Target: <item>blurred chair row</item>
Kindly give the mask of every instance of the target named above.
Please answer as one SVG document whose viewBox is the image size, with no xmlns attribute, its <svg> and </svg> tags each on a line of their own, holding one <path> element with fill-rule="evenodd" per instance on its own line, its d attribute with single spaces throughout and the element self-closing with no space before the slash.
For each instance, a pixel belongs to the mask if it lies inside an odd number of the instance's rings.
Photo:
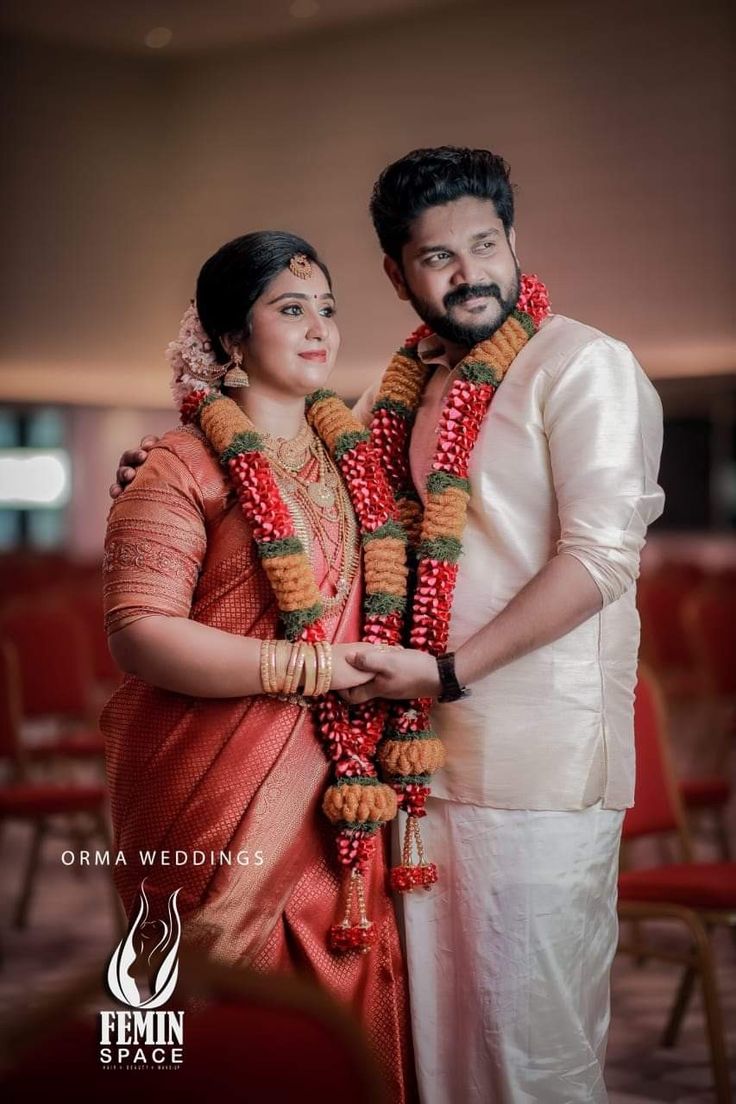
<svg viewBox="0 0 736 1104">
<path fill-rule="evenodd" d="M 627 922 L 628 934 L 622 938 L 619 950 L 633 955 L 643 965 L 649 957 L 682 964 L 682 977 L 661 1042 L 666 1048 L 675 1045 L 696 981 L 700 980 L 717 1103 L 728 1104 L 732 1100 L 723 1015 L 719 996 L 716 965 L 710 938 L 712 930 L 726 926 L 736 933 L 736 861 L 697 862 L 684 814 L 681 788 L 676 781 L 669 746 L 665 700 L 654 676 L 644 665 L 640 667 L 635 699 L 635 732 L 637 775 L 634 807 L 626 811 L 623 830 L 622 868 L 619 880 L 619 917 Z M 627 864 L 631 842 L 647 836 L 675 838 L 678 861 L 628 869 Z M 673 945 L 666 929 L 668 923 L 674 923 L 687 938 Z"/>
<path fill-rule="evenodd" d="M 69 840 L 69 845 L 76 851 L 99 839 L 101 848 L 109 847 L 105 788 L 102 781 L 105 746 L 97 727 L 98 710 L 120 678 L 111 659 L 104 634 L 99 566 L 78 566 L 56 556 L 0 556 L 0 758 L 3 772 L 0 787 L 0 829 L 8 820 L 21 821 L 32 827 L 29 851 L 13 918 L 16 927 L 26 927 L 33 890 L 41 864 L 43 843 L 51 830 L 60 830 Z M 82 764 L 87 764 L 83 781 L 78 776 Z"/>
<path fill-rule="evenodd" d="M 708 819 L 715 832 L 718 849 L 724 859 L 732 857 L 726 818 L 732 794 L 732 755 L 736 723 L 736 570 L 709 575 L 694 565 L 674 563 L 642 576 L 638 585 L 638 605 L 642 626 L 641 657 L 659 680 L 670 716 L 688 718 L 691 763 L 680 771 L 680 795 L 693 830 Z M 680 761 L 685 758 L 685 748 L 677 747 Z"/>
</svg>

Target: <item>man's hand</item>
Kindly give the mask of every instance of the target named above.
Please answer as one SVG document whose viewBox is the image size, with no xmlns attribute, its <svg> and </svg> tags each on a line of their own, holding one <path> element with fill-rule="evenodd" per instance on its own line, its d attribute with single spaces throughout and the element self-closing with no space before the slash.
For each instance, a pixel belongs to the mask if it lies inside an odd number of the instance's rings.
<svg viewBox="0 0 736 1104">
<path fill-rule="evenodd" d="M 154 436 L 146 436 L 141 440 L 139 448 L 126 451 L 121 455 L 116 475 L 116 482 L 112 484 L 109 490 L 110 497 L 115 499 L 124 491 L 126 486 L 134 479 L 137 470 L 145 461 L 149 452 L 158 442 L 159 438 Z"/>
<path fill-rule="evenodd" d="M 361 703 L 376 697 L 401 700 L 422 697 L 437 697 L 441 690 L 441 685 L 436 660 L 433 656 L 420 651 L 398 647 L 384 649 L 378 646 L 367 653 L 360 653 L 349 661 L 359 670 L 371 672 L 373 676 L 370 682 L 340 695 L 352 705 Z"/>
</svg>

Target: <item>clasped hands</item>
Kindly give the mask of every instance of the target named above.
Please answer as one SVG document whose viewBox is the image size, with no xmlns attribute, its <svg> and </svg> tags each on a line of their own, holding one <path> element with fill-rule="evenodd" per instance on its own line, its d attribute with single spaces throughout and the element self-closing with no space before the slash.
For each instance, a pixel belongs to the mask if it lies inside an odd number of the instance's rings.
<svg viewBox="0 0 736 1104">
<path fill-rule="evenodd" d="M 376 697 L 403 700 L 425 697 L 437 697 L 441 689 L 439 674 L 435 658 L 427 653 L 398 646 L 391 647 L 361 643 L 353 645 L 347 644 L 339 646 L 343 659 L 347 666 L 363 676 L 359 685 L 338 687 L 333 679 L 333 688 L 338 689 L 341 697 L 351 705 L 357 705 Z M 352 680 L 343 678 L 338 681 L 345 683 Z"/>
</svg>

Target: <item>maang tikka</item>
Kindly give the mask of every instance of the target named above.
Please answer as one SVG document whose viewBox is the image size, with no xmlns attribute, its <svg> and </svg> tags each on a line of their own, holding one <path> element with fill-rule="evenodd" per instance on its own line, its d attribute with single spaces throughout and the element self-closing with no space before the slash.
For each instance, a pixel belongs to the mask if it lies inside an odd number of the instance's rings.
<svg viewBox="0 0 736 1104">
<path fill-rule="evenodd" d="M 248 387 L 250 382 L 247 372 L 243 369 L 243 355 L 241 350 L 237 347 L 233 349 L 227 369 L 222 382 L 225 387 L 232 388 L 239 388 Z"/>
</svg>

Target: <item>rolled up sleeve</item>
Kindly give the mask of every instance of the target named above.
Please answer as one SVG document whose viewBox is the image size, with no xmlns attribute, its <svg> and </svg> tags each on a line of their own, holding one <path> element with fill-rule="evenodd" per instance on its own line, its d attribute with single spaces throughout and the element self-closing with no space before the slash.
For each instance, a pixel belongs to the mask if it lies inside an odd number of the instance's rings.
<svg viewBox="0 0 736 1104">
<path fill-rule="evenodd" d="M 557 552 L 572 555 L 584 565 L 600 590 L 604 606 L 620 598 L 638 578 L 640 553 L 648 525 L 662 513 L 665 496 L 657 481 L 662 444 L 662 409 L 658 395 L 628 347 L 612 339 L 603 337 L 590 342 L 563 365 L 552 382 L 543 413 L 548 440 L 560 525 Z"/>
</svg>

